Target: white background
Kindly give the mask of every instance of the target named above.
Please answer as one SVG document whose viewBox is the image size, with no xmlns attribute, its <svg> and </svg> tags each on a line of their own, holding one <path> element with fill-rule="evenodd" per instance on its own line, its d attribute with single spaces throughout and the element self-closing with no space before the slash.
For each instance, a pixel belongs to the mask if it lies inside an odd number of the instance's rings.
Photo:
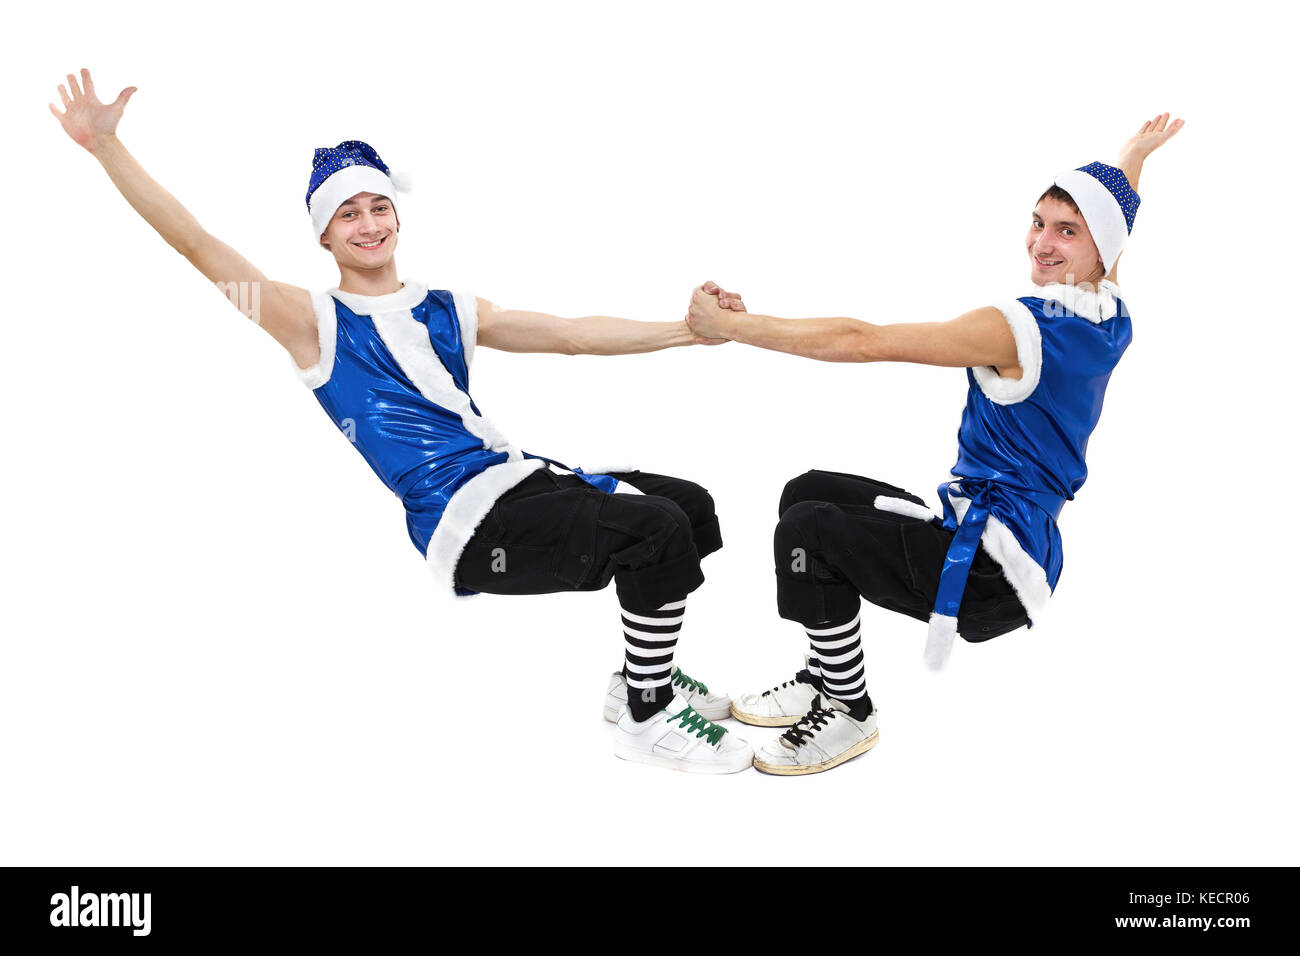
<svg viewBox="0 0 1300 956">
<path fill-rule="evenodd" d="M 0 862 L 19 864 L 441 863 L 698 861 L 761 864 L 1296 864 L 1295 818 L 1294 426 L 1293 17 L 1283 5 L 933 5 L 659 4 L 218 4 L 66 3 L 11 13 L 4 63 L 4 283 L 4 624 L 0 677 Z M 941 320 L 1027 291 L 1027 214 L 1054 172 L 1114 155 L 1145 118 L 1169 109 L 1188 126 L 1146 164 L 1141 213 L 1119 273 L 1136 329 L 1089 450 L 1090 480 L 1062 517 L 1066 570 L 1042 627 L 956 650 L 947 673 L 934 677 L 920 663 L 925 625 L 866 606 L 869 687 L 881 711 L 881 746 L 835 772 L 799 779 L 678 775 L 616 760 L 599 708 L 620 651 L 614 592 L 439 602 L 400 509 L 293 375 L 287 357 L 131 212 L 92 157 L 70 142 L 46 109 L 65 73 L 89 66 L 104 98 L 138 85 L 118 133 L 147 169 L 203 222 L 274 278 L 319 290 L 338 281 L 331 257 L 313 246 L 303 200 L 313 148 L 359 137 L 415 178 L 397 256 L 402 275 L 527 309 L 674 321 L 704 278 L 742 290 L 752 310 L 794 316 L 846 314 L 876 322 Z M 736 694 L 791 677 L 803 646 L 799 627 L 776 617 L 770 543 L 782 483 L 811 467 L 860 473 L 906 486 L 930 500 L 952 463 L 966 376 L 958 369 L 823 364 L 732 345 L 610 359 L 478 352 L 472 390 L 482 410 L 522 447 L 572 463 L 623 462 L 700 481 L 716 496 L 726 542 L 689 607 L 679 658 L 689 672 Z M 736 727 L 757 742 L 776 732 Z"/>
</svg>

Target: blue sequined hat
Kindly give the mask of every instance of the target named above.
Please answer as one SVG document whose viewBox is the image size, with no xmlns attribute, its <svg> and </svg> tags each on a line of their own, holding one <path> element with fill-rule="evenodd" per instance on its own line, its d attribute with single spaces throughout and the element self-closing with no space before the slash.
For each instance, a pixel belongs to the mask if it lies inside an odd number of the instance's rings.
<svg viewBox="0 0 1300 956">
<path fill-rule="evenodd" d="M 343 141 L 335 147 L 323 147 L 315 150 L 306 201 L 315 234 L 319 239 L 341 204 L 360 192 L 369 192 L 395 199 L 395 192 L 408 192 L 410 187 L 409 177 L 391 171 L 371 146 L 363 141 Z"/>
<path fill-rule="evenodd" d="M 1121 208 L 1126 221 L 1127 232 L 1131 233 L 1137 210 L 1140 203 L 1140 198 L 1130 185 L 1125 175 L 1120 169 L 1098 162 L 1094 162 L 1076 170 L 1091 176 L 1103 185 Z"/>
<path fill-rule="evenodd" d="M 1122 170 L 1099 162 L 1094 162 L 1083 167 L 1062 173 L 1055 177 L 1054 184 L 1065 190 L 1075 202 L 1085 220 L 1102 257 L 1104 269 L 1109 274 L 1132 229 L 1140 198 L 1131 186 Z"/>
</svg>

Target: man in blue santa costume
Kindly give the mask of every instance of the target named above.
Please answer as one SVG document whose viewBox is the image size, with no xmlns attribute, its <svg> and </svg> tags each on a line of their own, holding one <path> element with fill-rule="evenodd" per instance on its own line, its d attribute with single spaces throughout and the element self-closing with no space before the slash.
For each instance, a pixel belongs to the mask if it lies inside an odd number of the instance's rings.
<svg viewBox="0 0 1300 956">
<path fill-rule="evenodd" d="M 641 322 L 603 316 L 567 320 L 541 313 L 504 309 L 468 294 L 436 290 L 398 276 L 394 258 L 400 226 L 396 198 L 403 187 L 372 147 L 357 140 L 315 150 L 306 197 L 314 241 L 333 255 L 341 276 L 337 288 L 316 292 L 269 279 L 235 250 L 205 231 L 187 210 L 147 174 L 115 134 L 132 87 L 108 105 L 97 100 L 88 70 L 59 88 L 65 111 L 49 107 L 71 137 L 95 156 L 133 208 L 205 276 L 225 287 L 256 289 L 252 317 L 291 354 L 298 377 L 406 510 L 408 534 L 446 595 L 521 594 L 602 589 L 614 579 L 621 609 L 625 662 L 606 688 L 605 717 L 614 723 L 615 752 L 622 758 L 694 773 L 732 773 L 752 765 L 750 746 L 713 722 L 727 716 L 731 700 L 682 673 L 672 662 L 688 594 L 703 582 L 699 560 L 722 545 L 710 494 L 692 482 L 628 469 L 573 469 L 523 451 L 491 425 L 469 394 L 469 372 L 477 345 L 517 352 L 622 355 L 706 342 L 682 322 Z"/>
<path fill-rule="evenodd" d="M 884 481 L 814 470 L 785 485 L 774 542 L 779 614 L 804 626 L 810 646 L 806 668 L 781 685 L 736 699 L 731 713 L 748 724 L 791 728 L 756 753 L 755 767 L 767 773 L 795 775 L 827 771 L 872 748 L 878 740 L 876 713 L 867 689 L 860 635 L 860 599 L 930 623 L 925 656 L 930 667 L 942 667 L 959 632 L 970 643 L 987 640 L 1032 623 L 1042 612 L 1062 573 L 1062 547 L 1056 519 L 1084 482 L 1086 444 L 1099 418 L 1109 377 L 1131 340 L 1130 318 L 1117 285 L 1116 262 L 1132 228 L 1140 197 L 1135 192 L 1144 159 L 1184 125 L 1165 113 L 1146 123 L 1121 149 L 1117 167 L 1097 162 L 1058 175 L 1033 208 L 1026 244 L 1034 288 L 1005 304 L 980 308 L 945 323 L 875 325 L 847 318 L 793 320 L 731 311 L 728 294 L 709 283 L 694 292 L 688 320 L 695 333 L 827 361 L 898 361 L 967 368 L 968 392 L 951 479 L 938 486 L 943 517 L 933 515 L 920 498 Z"/>
</svg>

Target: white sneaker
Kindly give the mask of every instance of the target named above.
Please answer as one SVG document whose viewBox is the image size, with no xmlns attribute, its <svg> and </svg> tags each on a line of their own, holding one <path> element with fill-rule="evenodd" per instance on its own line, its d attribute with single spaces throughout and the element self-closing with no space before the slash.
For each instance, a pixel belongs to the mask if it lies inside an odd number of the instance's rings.
<svg viewBox="0 0 1300 956">
<path fill-rule="evenodd" d="M 810 708 L 818 692 L 806 669 L 798 672 L 794 678 L 764 692 L 741 695 L 731 707 L 731 716 L 746 724 L 769 727 L 786 727 L 794 725 Z M 809 658 L 805 654 L 805 666 Z"/>
<path fill-rule="evenodd" d="M 837 700 L 829 700 L 818 695 L 809 711 L 787 732 L 760 749 L 754 759 L 754 768 L 769 774 L 796 775 L 815 773 L 831 769 L 873 748 L 878 741 L 877 716 L 875 710 L 861 722 L 850 715 L 846 704 Z"/>
<path fill-rule="evenodd" d="M 679 668 L 675 668 L 672 675 L 671 687 L 674 693 L 682 694 L 691 707 L 709 721 L 715 721 L 727 718 L 731 710 L 731 698 L 727 695 L 710 691 L 706 685 L 685 675 Z M 627 706 L 628 688 L 624 675 L 619 671 L 611 675 L 603 712 L 606 721 L 616 722 L 622 709 Z"/>
<path fill-rule="evenodd" d="M 676 694 L 668 707 L 642 722 L 633 721 L 630 710 L 625 709 L 619 716 L 614 731 L 615 754 L 622 759 L 693 773 L 727 774 L 745 770 L 753 764 L 754 750 L 749 744 L 706 719 L 692 709 L 681 694 Z"/>
</svg>

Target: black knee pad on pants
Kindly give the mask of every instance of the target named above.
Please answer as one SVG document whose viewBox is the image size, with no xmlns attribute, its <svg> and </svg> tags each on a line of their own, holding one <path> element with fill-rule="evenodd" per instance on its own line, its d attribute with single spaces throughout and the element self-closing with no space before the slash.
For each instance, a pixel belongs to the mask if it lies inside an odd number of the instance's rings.
<svg viewBox="0 0 1300 956">
<path fill-rule="evenodd" d="M 700 559 L 722 548 L 720 526 L 712 496 L 705 488 L 694 482 L 669 476 L 638 471 L 611 474 L 620 481 L 638 489 L 648 496 L 666 498 L 678 505 L 688 518 L 698 555 Z"/>
<path fill-rule="evenodd" d="M 835 507 L 822 502 L 800 501 L 789 506 L 778 523 L 774 536 L 774 560 L 777 580 L 778 612 L 784 618 L 797 621 L 807 627 L 852 616 L 861 604 L 857 590 L 836 571 L 833 565 L 834 555 L 829 552 L 821 530 L 821 523 Z"/>
<path fill-rule="evenodd" d="M 668 602 L 681 599 L 700 586 L 704 579 L 689 517 L 673 500 L 651 495 L 631 496 L 613 495 L 603 497 L 597 523 L 601 533 L 618 536 L 611 552 L 608 572 L 613 574 L 621 605 L 628 610 L 653 610 Z"/>
<path fill-rule="evenodd" d="M 811 494 L 811 487 L 815 482 L 816 471 L 809 471 L 788 481 L 783 488 L 778 507 L 778 515 L 783 517 L 794 504 L 806 501 L 815 496 Z"/>
</svg>

